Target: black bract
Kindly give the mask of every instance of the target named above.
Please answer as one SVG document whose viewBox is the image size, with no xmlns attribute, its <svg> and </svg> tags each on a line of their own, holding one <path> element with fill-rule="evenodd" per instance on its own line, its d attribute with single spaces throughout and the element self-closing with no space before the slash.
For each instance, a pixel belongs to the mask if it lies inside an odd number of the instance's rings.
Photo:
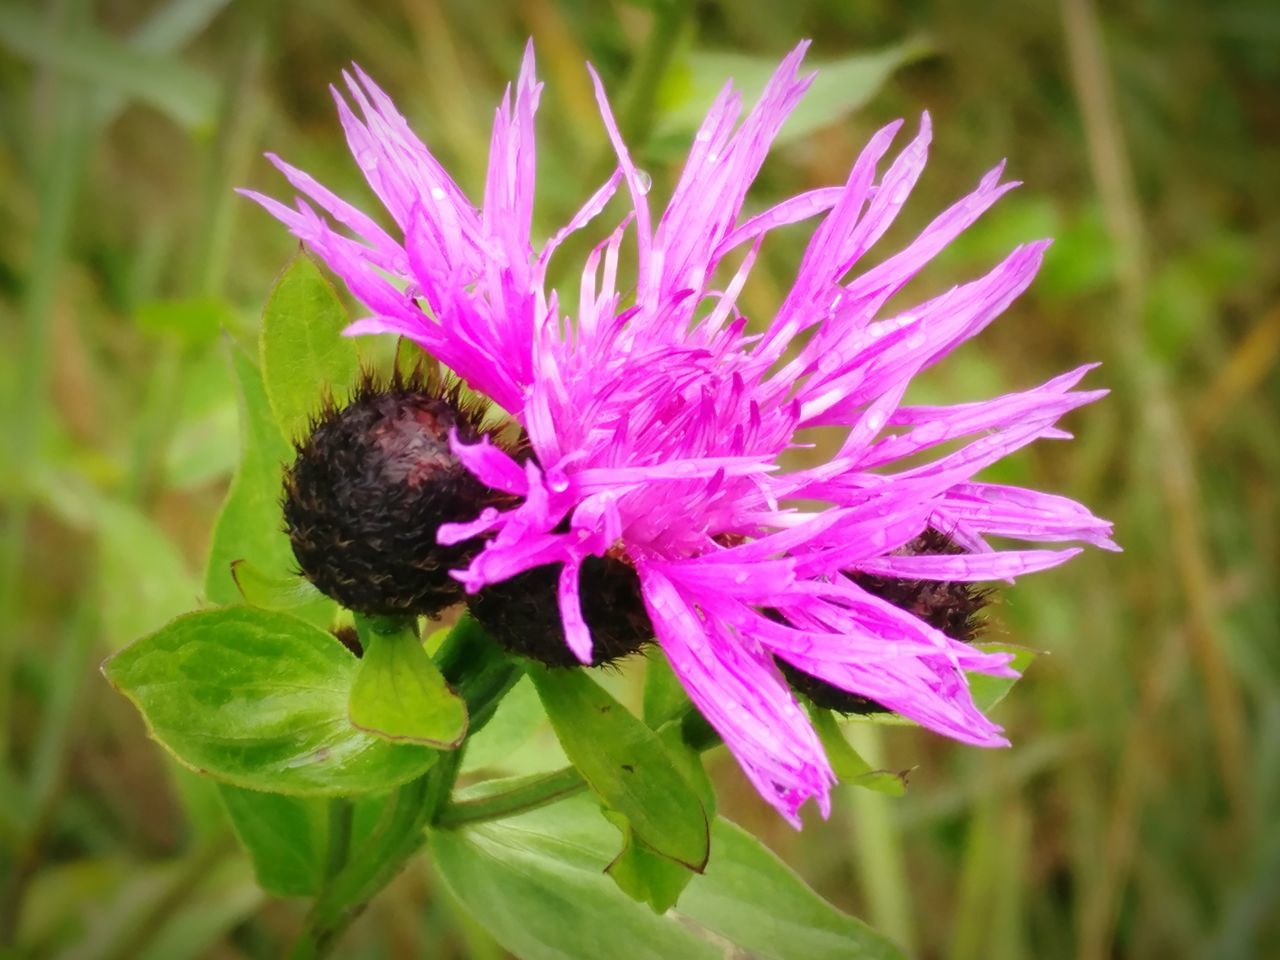
<svg viewBox="0 0 1280 960">
<path fill-rule="evenodd" d="M 284 520 L 301 573 L 319 589 L 352 611 L 373 615 L 435 615 L 462 599 L 462 586 L 448 572 L 466 566 L 483 545 L 478 539 L 449 547 L 436 543 L 436 532 L 442 522 L 466 522 L 504 497 L 478 481 L 451 452 L 448 435 L 454 428 L 465 442 L 478 442 L 483 413 L 477 405 L 464 401 L 456 388 L 447 388 L 418 374 L 405 378 L 398 374 L 385 384 L 368 375 L 342 410 L 330 404 L 317 419 L 310 434 L 297 446 L 297 457 L 285 475 Z"/>
<path fill-rule="evenodd" d="M 981 612 L 990 597 L 990 591 L 968 583 L 892 578 L 860 573 L 849 573 L 850 578 L 862 588 L 911 614 L 950 637 L 965 643 L 972 643 L 982 628 Z M 803 694 L 817 706 L 847 714 L 864 714 L 884 712 L 885 708 L 874 701 L 843 690 L 796 668 L 779 658 L 775 662 L 794 690 Z M 961 553 L 960 549 L 945 533 L 932 529 L 928 529 L 903 547 L 900 552 L 907 555 L 939 555 Z"/>
<path fill-rule="evenodd" d="M 505 581 L 487 586 L 467 599 L 469 611 L 488 633 L 510 651 L 556 668 L 581 665 L 566 643 L 556 594 L 561 564 L 549 564 L 534 568 Z M 618 559 L 587 557 L 580 570 L 580 591 L 583 615 L 593 639 L 592 666 L 609 664 L 635 652 L 652 639 L 654 632 L 641 596 L 639 581 L 633 568 Z"/>
</svg>

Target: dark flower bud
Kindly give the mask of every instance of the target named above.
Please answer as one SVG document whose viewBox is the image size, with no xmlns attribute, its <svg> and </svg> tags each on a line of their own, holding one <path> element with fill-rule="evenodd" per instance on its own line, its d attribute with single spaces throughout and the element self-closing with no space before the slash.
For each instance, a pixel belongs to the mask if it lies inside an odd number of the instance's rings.
<svg viewBox="0 0 1280 960">
<path fill-rule="evenodd" d="M 552 667 L 567 667 L 581 665 L 567 645 L 560 615 L 557 593 L 560 564 L 543 565 L 484 588 L 466 599 L 470 612 L 492 637 L 508 650 Z M 583 615 L 593 637 L 592 666 L 609 664 L 635 652 L 653 638 L 653 630 L 640 593 L 639 579 L 630 565 L 607 556 L 586 558 L 580 570 L 580 592 Z"/>
<path fill-rule="evenodd" d="M 456 429 L 464 442 L 477 442 L 482 410 L 461 400 L 457 389 L 445 389 L 417 374 L 406 379 L 398 374 L 387 385 L 366 377 L 350 402 L 340 410 L 331 404 L 317 419 L 310 434 L 297 445 L 297 457 L 285 475 L 284 524 L 303 575 L 321 591 L 355 612 L 379 615 L 434 615 L 462 599 L 463 589 L 448 571 L 466 566 L 483 545 L 478 540 L 445 547 L 435 541 L 440 523 L 473 520 L 485 506 L 499 502 L 503 496 L 480 483 L 456 458 L 449 447 L 450 429 Z"/>
<path fill-rule="evenodd" d="M 852 572 L 849 577 L 862 588 L 904 610 L 955 640 L 972 644 L 983 626 L 980 613 L 989 600 L 990 591 L 970 583 L 903 579 Z M 885 708 L 872 700 L 850 693 L 800 670 L 778 658 L 776 664 L 793 688 L 807 697 L 817 706 L 847 714 L 863 714 L 884 712 Z M 945 533 L 932 529 L 928 529 L 901 549 L 904 555 L 948 555 L 963 552 Z"/>
</svg>

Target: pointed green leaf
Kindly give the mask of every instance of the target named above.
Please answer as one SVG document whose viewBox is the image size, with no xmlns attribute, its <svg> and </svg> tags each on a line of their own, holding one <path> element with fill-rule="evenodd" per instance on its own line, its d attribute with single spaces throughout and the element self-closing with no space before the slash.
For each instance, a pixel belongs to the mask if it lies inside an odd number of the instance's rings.
<svg viewBox="0 0 1280 960">
<path fill-rule="evenodd" d="M 449 686 L 412 626 L 396 618 L 368 618 L 357 616 L 356 622 L 364 652 L 348 704 L 349 717 L 355 727 L 387 740 L 413 742 L 452 750 L 461 744 L 466 735 L 468 720 L 466 704 Z"/>
<path fill-rule="evenodd" d="M 643 717 L 646 724 L 655 729 L 675 717 L 689 706 L 689 699 L 661 648 L 655 644 L 646 653 L 646 667 L 643 700 Z"/>
<path fill-rule="evenodd" d="M 905 792 L 907 771 L 898 773 L 874 769 L 848 742 L 835 717 L 830 710 L 813 707 L 810 711 L 810 715 L 833 770 L 841 782 L 894 796 L 902 796 Z"/>
<path fill-rule="evenodd" d="M 628 821 L 620 815 L 606 809 L 603 814 L 624 833 L 624 849 L 605 870 L 621 890 L 634 900 L 647 904 L 656 914 L 663 914 L 676 904 L 682 892 L 696 874 L 682 865 L 659 855 L 635 835 Z"/>
<path fill-rule="evenodd" d="M 153 737 L 184 764 L 219 780 L 256 790 L 298 795 L 334 796 L 381 792 L 421 775 L 440 755 L 425 747 L 389 743 L 354 728 L 347 717 L 347 701 L 360 664 L 334 637 L 289 615 L 243 607 L 231 607 L 188 614 L 118 652 L 102 666 L 107 679 L 140 709 Z"/>
<path fill-rule="evenodd" d="M 529 740 L 545 724 L 546 716 L 535 689 L 527 678 L 522 678 L 501 701 L 491 721 L 478 732 L 469 737 L 463 767 L 464 771 L 473 771 L 496 766 L 504 761 Z"/>
<path fill-rule="evenodd" d="M 984 674 L 970 673 L 968 677 L 970 691 L 976 706 L 985 713 L 1003 700 L 1020 678 L 1016 677 L 997 677 Z M 973 646 L 984 652 L 1006 652 L 1014 654 L 1010 666 L 1020 674 L 1025 671 L 1037 655 L 1037 651 L 1017 645 L 998 643 L 978 643 Z"/>
<path fill-rule="evenodd" d="M 464 907 L 503 947 L 522 960 L 580 960 L 587 957 L 620 960 L 720 960 L 725 952 L 686 927 L 630 899 L 604 872 L 617 848 L 617 833 L 598 813 L 598 801 L 581 795 L 580 802 L 564 801 L 520 816 L 458 829 L 433 829 L 428 832 L 432 864 Z"/>
<path fill-rule="evenodd" d="M 776 960 L 901 960 L 902 955 L 890 942 L 815 894 L 795 873 L 752 836 L 723 819 L 715 821 L 711 837 L 715 852 L 703 875 L 693 877 L 675 909 L 662 916 L 626 898 L 603 873 L 616 847 L 616 833 L 595 811 L 598 802 L 583 794 L 503 820 L 428 831 L 433 864 L 468 911 L 508 950 L 525 960 L 576 960 L 581 957 L 607 957 L 628 960 L 747 957 Z"/>
<path fill-rule="evenodd" d="M 677 768 L 658 736 L 581 670 L 530 667 L 529 672 L 567 756 L 608 806 L 628 819 L 636 835 L 657 853 L 697 871 L 704 869 L 709 852 L 708 819 L 702 800 Z"/>
<path fill-rule="evenodd" d="M 250 855 L 259 885 L 266 891 L 279 896 L 315 896 L 324 875 L 330 801 L 322 798 L 296 797 L 245 789 L 219 783 L 220 792 L 237 837 Z"/>
<path fill-rule="evenodd" d="M 755 837 L 723 818 L 716 820 L 713 832 L 714 855 L 705 875 L 694 880 L 681 898 L 679 913 L 738 947 L 736 955 L 783 960 L 902 960 L 902 953 L 888 940 L 857 919 L 840 911 L 808 887 L 802 879 Z"/>
<path fill-rule="evenodd" d="M 305 435 L 326 397 L 344 401 L 360 370 L 355 341 L 341 335 L 348 322 L 347 311 L 320 269 L 305 253 L 300 253 L 285 269 L 274 286 L 264 310 L 260 340 L 261 365 L 267 395 L 282 436 L 292 440 Z"/>
<path fill-rule="evenodd" d="M 230 361 L 239 389 L 241 428 L 241 459 L 215 524 L 205 574 L 205 595 L 211 603 L 228 605 L 242 603 L 243 597 L 231 570 L 235 561 L 248 560 L 259 579 L 282 580 L 297 577 L 297 563 L 283 525 L 281 506 L 283 466 L 294 454 L 275 424 L 259 372 L 248 353 L 228 339 Z M 311 602 L 293 609 L 294 614 L 318 626 L 331 623 L 337 604 L 320 595 Z"/>
<path fill-rule="evenodd" d="M 245 789 L 222 783 L 216 785 L 237 837 L 250 856 L 258 883 L 266 891 L 281 896 L 314 896 L 320 890 L 329 858 L 330 822 L 335 801 L 327 798 L 290 796 Z M 387 796 L 371 795 L 355 799 L 351 825 L 350 847 L 357 848 L 375 827 L 387 803 Z"/>
<path fill-rule="evenodd" d="M 309 581 L 299 575 L 281 577 L 268 575 L 247 559 L 236 559 L 231 565 L 233 579 L 241 595 L 248 604 L 262 609 L 278 611 L 293 611 L 324 600 L 324 595 Z"/>
</svg>

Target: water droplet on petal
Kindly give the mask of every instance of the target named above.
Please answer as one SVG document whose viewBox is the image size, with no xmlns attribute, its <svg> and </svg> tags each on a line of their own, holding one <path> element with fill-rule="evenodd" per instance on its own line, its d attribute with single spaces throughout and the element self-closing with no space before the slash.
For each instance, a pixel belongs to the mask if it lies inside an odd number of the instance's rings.
<svg viewBox="0 0 1280 960">
<path fill-rule="evenodd" d="M 652 177 L 648 172 L 638 168 L 636 172 L 637 189 L 641 195 L 646 195 L 652 187 Z"/>
<path fill-rule="evenodd" d="M 444 189 L 438 186 L 435 186 L 430 189 L 431 196 L 436 200 L 441 200 L 445 199 L 446 194 Z"/>
</svg>

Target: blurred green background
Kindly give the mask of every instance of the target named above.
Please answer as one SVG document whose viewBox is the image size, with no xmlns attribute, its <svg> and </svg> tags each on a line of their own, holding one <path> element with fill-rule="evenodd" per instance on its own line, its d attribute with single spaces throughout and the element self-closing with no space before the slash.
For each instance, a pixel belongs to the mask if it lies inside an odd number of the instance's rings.
<svg viewBox="0 0 1280 960">
<path fill-rule="evenodd" d="M 1005 592 L 992 612 L 989 636 L 1047 650 L 996 713 L 1015 741 L 1011 751 L 980 752 L 905 728 L 855 727 L 858 747 L 894 769 L 915 768 L 905 799 L 844 790 L 830 819 L 795 833 L 763 807 L 722 750 L 713 763 L 725 813 L 759 834 L 819 890 L 928 959 L 1280 956 L 1280 613 L 1277 600 L 1280 346 L 1280 7 L 1270 0 L 1053 1 L 726 0 L 681 4 L 571 0 L 316 0 L 307 4 L 229 0 L 1 0 L 0 18 L 0 388 L 4 397 L 0 475 L 0 932 L 15 956 L 97 958 L 278 957 L 298 925 L 304 905 L 265 899 L 231 840 L 217 798 L 148 741 L 137 713 L 96 672 L 103 655 L 197 603 L 207 534 L 237 457 L 236 404 L 219 330 L 250 337 L 271 281 L 296 247 L 284 230 L 231 191 L 238 184 L 287 193 L 260 154 L 269 148 L 374 209 L 344 145 L 326 87 L 352 59 L 371 70 L 473 197 L 481 188 L 491 112 L 532 34 L 546 86 L 540 115 L 538 235 L 547 236 L 587 194 L 609 159 L 582 62 L 598 66 L 661 197 L 701 110 L 727 72 L 751 88 L 800 37 L 815 37 L 809 65 L 830 65 L 804 116 L 788 127 L 750 198 L 752 209 L 810 187 L 842 182 L 865 137 L 886 120 L 931 110 L 937 127 L 930 165 L 900 223 L 867 262 L 877 262 L 1003 156 L 1024 183 L 938 261 L 915 294 L 979 274 L 1019 240 L 1056 236 L 1040 280 L 994 328 L 926 376 L 921 394 L 960 402 L 1034 384 L 1083 361 L 1105 361 L 1089 382 L 1114 394 L 1069 418 L 1074 443 L 1039 443 L 990 475 L 1072 495 L 1114 521 L 1124 555 L 1093 553 Z M 417 864 L 376 901 L 339 951 L 345 957 L 503 956 Z M 742 304 L 761 320 L 784 294 L 807 233 L 794 227 L 767 244 Z M 552 749 L 538 732 L 513 762 L 527 768 Z"/>
</svg>

